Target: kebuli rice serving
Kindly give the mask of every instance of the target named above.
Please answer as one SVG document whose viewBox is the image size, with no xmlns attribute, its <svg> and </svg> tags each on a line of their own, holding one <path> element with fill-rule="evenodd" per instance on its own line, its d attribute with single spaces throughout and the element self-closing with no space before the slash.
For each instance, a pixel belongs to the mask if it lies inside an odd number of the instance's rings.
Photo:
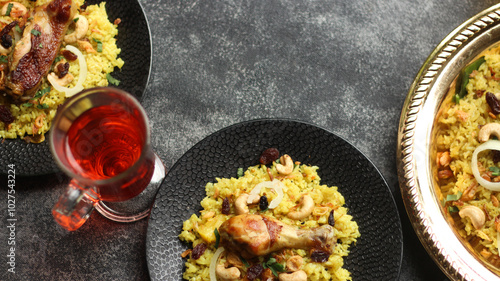
<svg viewBox="0 0 500 281">
<path fill-rule="evenodd" d="M 120 22 L 119 18 L 109 21 L 104 2 L 97 5 L 87 5 L 84 0 L 21 0 L 17 1 L 0 1 L 0 139 L 22 138 L 30 142 L 42 142 L 45 134 L 49 129 L 58 107 L 69 97 L 84 89 L 112 84 L 116 85 L 120 82 L 110 75 L 117 68 L 121 68 L 125 62 L 118 57 L 121 51 L 116 44 L 117 27 Z"/>
<path fill-rule="evenodd" d="M 476 252 L 480 256 L 496 267 L 500 266 L 499 250 L 500 246 L 500 140 L 500 101 L 500 48 L 496 46 L 487 50 L 465 68 L 461 72 L 442 105 L 437 117 L 435 142 L 437 146 L 435 169 L 435 178 L 438 183 L 442 202 L 445 211 L 459 234 Z"/>
<path fill-rule="evenodd" d="M 194 214 L 184 222 L 182 231 L 179 238 L 193 246 L 181 255 L 186 259 L 183 278 L 189 280 L 351 280 L 350 272 L 343 267 L 344 263 L 343 258 L 348 255 L 350 244 L 355 243 L 360 234 L 357 224 L 344 206 L 344 199 L 335 186 L 331 187 L 320 183 L 317 167 L 294 162 L 290 156 L 284 154 L 281 158 L 269 161 L 265 160 L 263 164 L 238 170 L 238 178 L 217 178 L 215 183 L 206 183 L 206 197 L 200 202 L 203 209 L 199 215 Z"/>
</svg>

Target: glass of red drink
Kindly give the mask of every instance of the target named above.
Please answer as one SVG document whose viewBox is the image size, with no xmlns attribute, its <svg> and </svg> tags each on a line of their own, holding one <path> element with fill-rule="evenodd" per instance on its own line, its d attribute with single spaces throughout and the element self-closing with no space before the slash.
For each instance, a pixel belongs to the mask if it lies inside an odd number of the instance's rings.
<svg viewBox="0 0 500 281">
<path fill-rule="evenodd" d="M 56 221 L 66 229 L 72 231 L 78 229 L 87 219 L 93 209 L 97 209 L 104 216 L 115 221 L 126 222 L 138 221 L 148 215 L 155 195 L 165 175 L 165 169 L 161 161 L 151 148 L 148 121 L 145 111 L 135 97 L 119 89 L 107 87 L 99 87 L 84 91 L 68 99 L 59 109 L 53 121 L 49 139 L 52 154 L 57 164 L 71 179 L 65 192 L 54 206 L 52 213 Z"/>
</svg>

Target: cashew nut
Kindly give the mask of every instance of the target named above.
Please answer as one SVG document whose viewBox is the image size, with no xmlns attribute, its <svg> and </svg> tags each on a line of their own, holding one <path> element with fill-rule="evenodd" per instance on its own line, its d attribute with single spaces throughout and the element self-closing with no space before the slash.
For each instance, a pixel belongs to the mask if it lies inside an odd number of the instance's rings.
<svg viewBox="0 0 500 281">
<path fill-rule="evenodd" d="M 236 254 L 232 252 L 228 252 L 226 256 L 226 259 L 227 263 L 238 268 L 244 268 L 244 264 L 243 263 L 237 254 Z"/>
<path fill-rule="evenodd" d="M 280 157 L 280 163 L 276 165 L 276 170 L 277 170 L 279 174 L 285 175 L 289 175 L 293 171 L 294 165 L 292 158 L 288 155 L 286 154 Z"/>
<path fill-rule="evenodd" d="M 307 281 L 307 275 L 304 270 L 300 270 L 292 273 L 283 273 L 279 274 L 279 281 Z"/>
<path fill-rule="evenodd" d="M 240 215 L 249 213 L 248 205 L 247 204 L 247 200 L 249 196 L 249 194 L 243 193 L 235 200 L 235 206 L 236 214 Z M 256 197 L 252 202 L 252 204 L 255 204 L 259 202 L 259 197 Z"/>
<path fill-rule="evenodd" d="M 485 222 L 485 216 L 484 211 L 479 208 L 475 206 L 470 205 L 463 208 L 459 211 L 459 216 L 463 218 L 465 217 L 469 217 L 473 225 L 476 229 L 480 229 L 484 226 Z"/>
<path fill-rule="evenodd" d="M 222 264 L 218 264 L 216 267 L 216 275 L 220 278 L 224 280 L 235 280 L 239 278 L 240 276 L 240 272 L 238 268 L 234 267 L 227 268 Z"/>
<path fill-rule="evenodd" d="M 303 265 L 303 259 L 302 257 L 298 255 L 295 255 L 291 257 L 286 261 L 286 266 L 288 270 L 293 272 L 298 271 L 300 270 Z"/>
<path fill-rule="evenodd" d="M 500 124 L 498 123 L 489 123 L 485 125 L 481 127 L 481 128 L 478 135 L 478 139 L 480 142 L 484 142 L 488 141 L 491 135 L 493 135 L 500 139 Z"/>
<path fill-rule="evenodd" d="M 96 53 L 96 50 L 95 50 L 90 42 L 85 40 L 77 40 L 78 48 L 87 52 L 88 53 Z"/>
<path fill-rule="evenodd" d="M 28 12 L 26 11 L 28 11 L 26 7 L 20 3 L 16 2 L 6 2 L 2 7 L 1 12 L 0 10 L 1 15 L 5 16 L 9 16 L 13 18 L 17 18 L 22 16 Z M 7 14 L 7 13 L 9 9 L 9 4 L 10 6 L 10 11 L 8 15 Z"/>
<path fill-rule="evenodd" d="M 49 74 L 49 75 L 53 77 L 57 84 L 58 84 L 64 87 L 68 85 L 73 81 L 74 77 L 72 74 L 68 73 L 64 76 L 61 78 L 60 78 L 53 72 Z"/>
<path fill-rule="evenodd" d="M 80 15 L 76 15 L 73 20 L 74 22 L 75 20 L 75 30 L 71 33 L 64 36 L 64 41 L 67 43 L 74 43 L 83 38 L 86 34 L 88 30 L 89 26 L 88 20 L 84 16 Z"/>
<path fill-rule="evenodd" d="M 293 211 L 288 213 L 287 216 L 292 219 L 297 220 L 299 220 L 308 217 L 312 212 L 314 208 L 315 204 L 312 198 L 308 195 L 304 195 L 301 199 L 300 206 L 301 204 L 301 209 L 298 211 Z"/>
</svg>

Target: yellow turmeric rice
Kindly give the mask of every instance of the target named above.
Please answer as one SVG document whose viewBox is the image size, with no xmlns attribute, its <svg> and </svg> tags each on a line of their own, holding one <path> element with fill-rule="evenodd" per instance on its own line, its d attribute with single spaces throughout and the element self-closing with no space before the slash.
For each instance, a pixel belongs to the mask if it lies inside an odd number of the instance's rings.
<svg viewBox="0 0 500 281">
<path fill-rule="evenodd" d="M 267 166 L 261 165 L 249 167 L 245 172 L 241 170 L 238 178 L 216 178 L 216 183 L 206 183 L 206 196 L 201 202 L 202 210 L 200 214 L 194 214 L 184 222 L 182 232 L 178 237 L 194 247 L 203 243 L 208 246 L 199 258 L 193 258 L 191 250 L 187 250 L 183 255 L 186 259 L 183 278 L 187 280 L 210 280 L 210 264 L 216 250 L 215 244 L 217 239 L 215 231 L 223 222 L 236 215 L 234 201 L 243 193 L 248 193 L 259 183 L 276 179 L 283 183 L 283 198 L 277 207 L 260 211 L 259 204 L 249 205 L 249 213 L 262 215 L 274 218 L 297 229 L 308 229 L 327 224 L 331 212 L 334 219 L 334 232 L 338 241 L 333 251 L 326 262 L 312 262 L 309 251 L 302 249 L 286 249 L 274 253 L 270 256 L 258 257 L 257 263 L 268 264 L 270 260 L 280 263 L 278 268 L 282 267 L 285 271 L 289 271 L 285 262 L 292 256 L 299 255 L 304 262 L 298 268 L 306 273 L 309 280 L 351 280 L 350 272 L 343 267 L 344 263 L 343 258 L 348 255 L 350 244 L 355 243 L 360 234 L 357 224 L 344 206 L 344 198 L 338 191 L 336 186 L 329 187 L 320 183 L 321 179 L 317 173 L 318 167 L 305 165 L 296 162 L 292 173 L 285 176 L 279 174 L 276 169 L 277 162 Z M 287 217 L 288 213 L 297 208 L 301 197 L 305 194 L 310 195 L 314 201 L 314 209 L 306 218 L 297 220 Z M 278 195 L 269 189 L 260 190 L 259 196 L 266 195 L 271 203 Z M 230 213 L 226 215 L 221 212 L 224 198 L 228 198 L 231 207 Z M 246 261 L 246 265 L 240 266 L 241 278 L 247 275 L 248 265 Z M 223 263 L 227 262 L 227 256 L 222 254 L 218 262 Z"/>
<path fill-rule="evenodd" d="M 495 105 L 487 100 L 498 100 L 500 91 L 500 47 L 492 47 L 479 56 L 471 65 L 477 64 L 466 72 L 468 83 L 464 82 L 465 90 L 462 97 L 456 98 L 456 88 L 452 86 L 438 114 L 436 126 L 436 139 L 437 149 L 435 167 L 435 179 L 439 186 L 438 194 L 443 205 L 443 209 L 450 218 L 450 222 L 455 228 L 466 244 L 472 246 L 478 255 L 497 267 L 500 266 L 499 248 L 500 236 L 500 192 L 493 187 L 500 179 L 500 168 L 498 154 L 499 147 L 482 150 L 483 144 L 491 145 L 499 141 L 493 135 L 485 140 L 479 140 L 480 132 L 490 124 L 500 124 L 500 112 L 494 110 Z M 477 164 L 472 160 L 476 154 Z M 472 210 L 477 216 L 470 215 Z M 478 171 L 475 176 L 474 170 Z"/>
</svg>

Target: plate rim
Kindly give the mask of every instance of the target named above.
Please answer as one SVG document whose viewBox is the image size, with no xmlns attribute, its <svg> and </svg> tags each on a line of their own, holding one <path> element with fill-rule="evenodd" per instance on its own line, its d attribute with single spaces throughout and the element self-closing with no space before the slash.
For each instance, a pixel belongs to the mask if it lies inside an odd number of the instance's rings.
<svg viewBox="0 0 500 281">
<path fill-rule="evenodd" d="M 395 280 L 398 280 L 401 274 L 403 255 L 404 238 L 400 213 L 393 193 L 390 188 L 385 178 L 381 172 L 371 159 L 364 154 L 363 152 L 344 137 L 325 128 L 307 121 L 300 120 L 292 118 L 285 118 L 281 117 L 275 118 L 269 117 L 271 118 L 259 118 L 241 121 L 219 129 L 214 132 L 210 133 L 203 137 L 178 158 L 165 177 L 165 181 L 168 180 L 168 173 L 181 165 L 181 160 L 188 154 L 204 143 L 208 139 L 233 128 L 259 122 L 285 122 L 298 123 L 317 128 L 340 139 L 356 150 L 365 159 L 371 164 L 374 170 L 379 176 L 383 183 L 392 203 L 393 208 L 397 216 L 398 232 L 400 239 L 398 263 L 399 264 Z M 148 218 L 146 238 L 146 257 L 149 276 L 152 276 L 152 264 L 150 254 L 152 242 L 150 232 L 151 218 L 154 211 L 159 209 L 154 203 Z M 155 198 L 155 202 L 158 198 L 159 192 Z"/>
<path fill-rule="evenodd" d="M 433 119 L 429 121 L 424 115 L 428 111 L 427 107 L 429 103 L 440 103 L 439 90 L 445 86 L 438 84 L 441 74 L 446 73 L 446 69 L 453 60 L 458 60 L 460 52 L 468 44 L 474 44 L 474 40 L 494 28 L 499 28 L 500 22 L 500 4 L 496 4 L 482 11 L 465 21 L 446 36 L 431 53 L 418 72 L 410 87 L 403 105 L 398 128 L 397 151 L 397 165 L 399 184 L 407 214 L 418 237 L 427 252 L 443 272 L 450 278 L 454 280 L 500 280 L 499 276 L 482 264 L 483 268 L 476 267 L 479 263 L 462 243 L 457 244 L 458 238 L 456 237 L 445 242 L 441 232 L 443 228 L 439 226 L 436 217 L 436 210 L 440 209 L 439 203 L 434 194 L 433 186 L 420 174 L 427 175 L 429 150 L 424 151 L 425 157 L 421 155 L 422 151 L 418 151 L 421 147 L 430 143 L 431 134 L 416 137 L 418 133 L 430 133 L 434 123 Z M 459 248 L 455 249 L 444 248 L 451 243 Z M 462 60 L 460 64 L 465 64 L 466 60 Z M 446 221 L 443 216 L 440 222 Z M 451 86 L 447 83 L 446 90 Z M 453 231 L 450 227 L 448 234 Z M 474 57 L 469 55 L 468 60 Z M 458 255 L 458 250 L 463 255 Z M 445 95 L 441 90 L 441 96 Z"/>
<path fill-rule="evenodd" d="M 154 62 L 153 57 L 153 44 L 151 28 L 149 20 L 145 9 L 143 5 L 140 0 L 135 0 L 139 5 L 142 13 L 144 17 L 146 24 L 147 32 L 149 40 L 149 63 L 148 74 L 147 74 L 145 86 L 140 97 L 138 98 L 139 102 L 142 102 L 147 91 L 148 90 L 151 79 L 153 66 Z"/>
</svg>

